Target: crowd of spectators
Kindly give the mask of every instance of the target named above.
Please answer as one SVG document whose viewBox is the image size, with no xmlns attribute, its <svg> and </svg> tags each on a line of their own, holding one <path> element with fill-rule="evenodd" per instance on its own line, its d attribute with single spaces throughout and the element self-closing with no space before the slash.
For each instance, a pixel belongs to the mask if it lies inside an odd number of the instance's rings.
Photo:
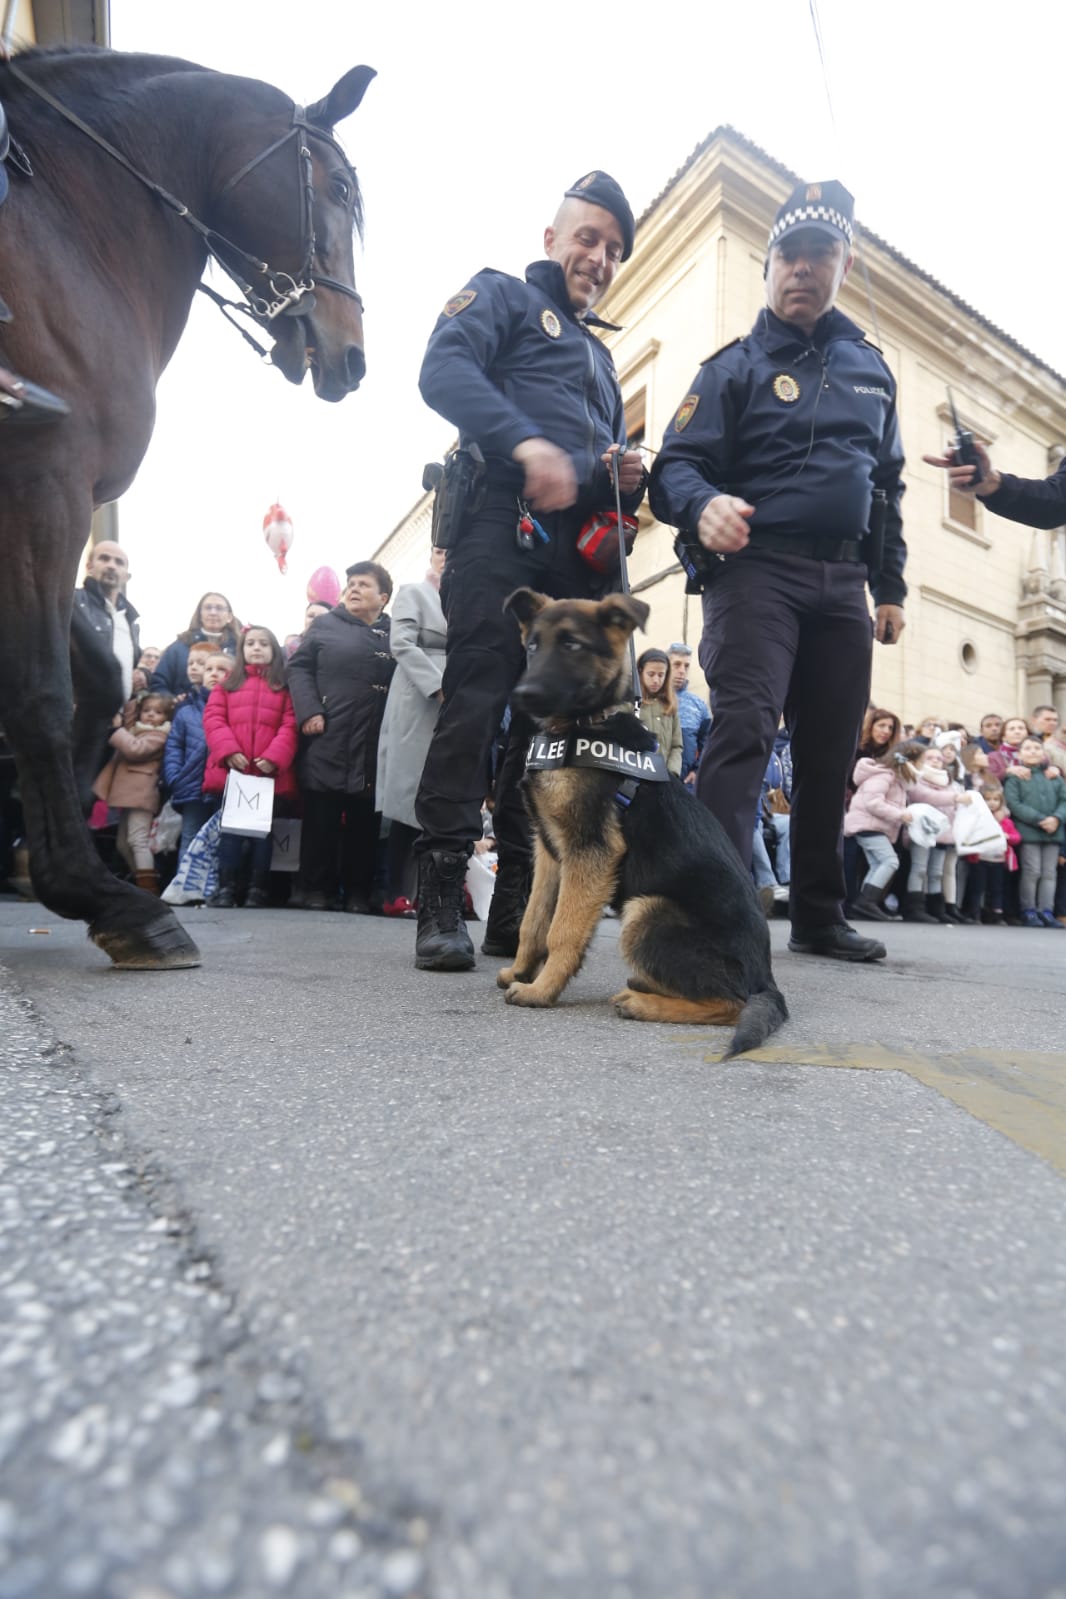
<svg viewBox="0 0 1066 1599">
<path fill-rule="evenodd" d="M 187 628 L 163 650 L 146 644 L 132 660 L 118 653 L 128 694 L 102 755 L 91 822 L 106 856 L 143 888 L 186 903 L 206 898 L 221 908 L 278 904 L 408 917 L 415 915 L 415 798 L 440 701 L 447 630 L 438 595 L 443 555 L 435 551 L 424 579 L 393 594 L 389 573 L 373 561 L 353 564 L 337 606 L 308 605 L 301 632 L 281 644 L 267 628 L 242 625 L 226 596 L 210 590 L 198 600 Z M 891 709 L 869 707 L 856 754 L 843 830 L 849 918 L 861 920 L 1060 929 L 1066 926 L 1066 735 L 1054 706 L 1038 705 L 1029 716 L 987 713 L 975 731 L 937 714 L 908 725 Z M 712 719 L 708 704 L 689 687 L 692 649 L 677 642 L 644 650 L 637 663 L 644 723 L 655 733 L 668 765 L 692 793 Z M 753 878 L 767 914 L 787 908 L 791 870 L 789 843 L 793 775 L 788 730 L 782 720 L 753 822 Z M 288 822 L 283 863 L 271 838 L 252 843 L 222 832 L 218 814 L 230 769 L 273 778 L 274 817 Z M 182 887 L 182 862 L 196 844 L 211 864 Z M 491 772 L 486 772 L 486 806 L 491 807 Z"/>
</svg>

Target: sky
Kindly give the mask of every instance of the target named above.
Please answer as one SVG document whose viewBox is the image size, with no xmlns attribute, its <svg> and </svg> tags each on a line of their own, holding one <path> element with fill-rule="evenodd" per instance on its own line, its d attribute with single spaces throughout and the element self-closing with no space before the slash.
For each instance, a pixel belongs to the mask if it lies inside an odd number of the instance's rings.
<svg viewBox="0 0 1066 1599">
<path fill-rule="evenodd" d="M 857 218 L 1061 373 L 1066 373 L 1066 319 L 1058 292 L 1061 72 L 1066 46 L 1066 9 L 1038 0 L 961 5 L 947 0 L 819 0 L 817 8 L 832 106 L 828 105 L 809 0 L 595 7 L 557 3 L 396 4 L 394 0 L 260 0 L 252 10 L 231 0 L 110 0 L 114 47 L 165 53 L 274 83 L 304 104 L 318 98 L 351 66 L 364 61 L 379 71 L 358 111 L 338 131 L 361 177 L 367 212 L 365 246 L 356 256 L 369 370 L 358 393 L 330 406 L 261 363 L 203 296 L 197 296 L 186 334 L 159 386 L 156 431 L 138 478 L 119 505 L 120 535 L 131 560 L 130 597 L 142 613 L 142 641 L 164 644 L 184 626 L 201 592 L 213 587 L 228 595 L 239 615 L 283 634 L 300 629 L 307 577 L 320 565 L 342 568 L 371 554 L 419 496 L 423 462 L 440 457 L 455 431 L 422 403 L 416 382 L 426 339 L 444 302 L 484 265 L 520 273 L 542 250 L 542 233 L 567 185 L 595 166 L 620 180 L 638 216 L 709 131 L 727 122 L 807 180 L 838 177 L 854 192 Z M 287 576 L 281 576 L 262 538 L 262 519 L 276 498 L 291 515 L 295 536 Z"/>
</svg>

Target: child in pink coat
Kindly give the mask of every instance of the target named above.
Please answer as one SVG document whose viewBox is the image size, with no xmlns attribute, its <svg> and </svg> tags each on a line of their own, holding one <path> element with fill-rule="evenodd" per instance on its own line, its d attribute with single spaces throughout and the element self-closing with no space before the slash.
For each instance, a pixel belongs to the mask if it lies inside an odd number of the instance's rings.
<svg viewBox="0 0 1066 1599">
<path fill-rule="evenodd" d="M 109 742 L 115 753 L 92 787 L 97 797 L 121 812 L 116 847 L 133 871 L 137 887 L 158 895 L 159 883 L 149 839 L 151 824 L 161 805 L 158 780 L 175 701 L 169 694 L 151 694 L 130 701 L 116 720 Z"/>
<path fill-rule="evenodd" d="M 866 859 L 867 870 L 857 901 L 849 907 L 849 913 L 857 919 L 895 920 L 882 906 L 881 902 L 899 867 L 899 857 L 893 847 L 903 826 L 911 819 L 907 804 L 907 783 L 914 777 L 914 769 L 897 746 L 880 756 L 859 759 L 852 778 L 855 788 L 844 822 L 844 835 L 855 837 Z"/>
<path fill-rule="evenodd" d="M 229 769 L 275 779 L 274 802 L 297 793 L 293 768 L 299 739 L 292 702 L 285 681 L 285 662 L 281 646 L 269 628 L 249 626 L 241 636 L 237 658 L 226 681 L 213 689 L 202 714 L 208 752 L 203 783 L 204 793 L 222 793 Z M 268 882 L 272 844 L 271 834 L 254 840 L 222 832 L 219 850 L 219 887 L 209 904 L 219 908 L 235 908 L 238 875 L 244 854 L 251 854 L 251 879 L 244 906 L 257 909 L 268 904 Z"/>
</svg>

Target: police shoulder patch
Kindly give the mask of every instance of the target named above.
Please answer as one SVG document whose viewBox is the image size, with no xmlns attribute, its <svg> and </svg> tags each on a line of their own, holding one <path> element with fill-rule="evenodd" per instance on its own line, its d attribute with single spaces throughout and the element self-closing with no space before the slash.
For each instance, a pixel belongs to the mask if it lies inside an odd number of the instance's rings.
<svg viewBox="0 0 1066 1599">
<path fill-rule="evenodd" d="M 550 338 L 555 339 L 560 337 L 562 329 L 560 321 L 555 312 L 546 307 L 541 311 L 539 320 L 543 330 Z"/>
<path fill-rule="evenodd" d="M 699 403 L 699 394 L 689 393 L 679 407 L 674 419 L 674 427 L 676 432 L 684 431 L 696 410 Z"/>
<path fill-rule="evenodd" d="M 477 298 L 477 290 L 467 289 L 455 295 L 445 303 L 442 314 L 448 317 L 453 317 L 467 308 Z"/>
</svg>

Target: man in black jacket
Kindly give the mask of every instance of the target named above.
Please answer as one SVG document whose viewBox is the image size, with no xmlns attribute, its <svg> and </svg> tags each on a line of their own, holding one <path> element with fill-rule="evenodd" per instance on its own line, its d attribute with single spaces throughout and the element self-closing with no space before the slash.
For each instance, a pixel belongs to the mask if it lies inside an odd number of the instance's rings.
<svg viewBox="0 0 1066 1599">
<path fill-rule="evenodd" d="M 125 588 L 129 578 L 129 561 L 123 547 L 112 541 L 99 541 L 89 552 L 83 586 L 74 591 L 71 621 L 71 662 L 75 699 L 73 727 L 73 761 L 83 805 L 88 811 L 94 802 L 90 786 L 109 756 L 108 742 L 111 720 L 130 697 L 134 686 L 134 672 L 140 651 L 138 612 L 126 597 Z"/>
<path fill-rule="evenodd" d="M 610 352 L 592 330 L 611 327 L 593 313 L 635 241 L 633 215 L 621 189 L 609 175 L 593 170 L 571 186 L 544 237 L 545 256 L 527 269 L 525 280 L 486 268 L 446 304 L 430 339 L 419 382 L 424 399 L 460 429 L 460 444 L 477 444 L 486 461 L 485 478 L 449 552 L 440 591 L 448 629 L 443 701 L 418 796 L 419 915 L 415 966 L 430 970 L 468 970 L 475 962 L 473 946 L 462 919 L 462 891 L 468 857 L 481 831 L 480 811 L 489 786 L 490 751 L 525 658 L 517 626 L 501 607 L 509 592 L 526 584 L 553 597 L 592 597 L 603 586 L 575 548 L 580 530 L 591 513 L 614 505 L 610 456 L 620 451 L 619 478 L 625 511 L 635 510 L 643 496 L 644 476 L 639 452 L 626 453 L 622 400 Z M 519 786 L 531 726 L 513 711 L 508 742 L 496 776 L 494 824 L 500 865 L 482 952 L 513 956 L 529 884 L 531 845 Z"/>
<path fill-rule="evenodd" d="M 713 723 L 697 775 L 697 796 L 717 815 L 745 863 L 749 863 L 760 788 L 783 709 L 791 738 L 794 771 L 790 829 L 792 950 L 857 961 L 884 958 L 885 945 L 850 930 L 843 918 L 842 828 L 847 784 L 868 699 L 873 635 L 884 644 L 897 642 L 903 628 L 902 456 L 894 379 L 881 354 L 833 304 L 852 261 L 852 196 L 836 181 L 800 185 L 778 211 L 767 243 L 767 303 L 752 331 L 705 362 L 668 428 L 651 477 L 651 502 L 657 518 L 678 527 L 707 551 L 700 661 L 712 690 Z M 883 536 L 875 558 L 866 539 L 875 494 L 884 496 Z M 873 627 L 865 601 L 868 578 L 877 612 Z"/>
</svg>

